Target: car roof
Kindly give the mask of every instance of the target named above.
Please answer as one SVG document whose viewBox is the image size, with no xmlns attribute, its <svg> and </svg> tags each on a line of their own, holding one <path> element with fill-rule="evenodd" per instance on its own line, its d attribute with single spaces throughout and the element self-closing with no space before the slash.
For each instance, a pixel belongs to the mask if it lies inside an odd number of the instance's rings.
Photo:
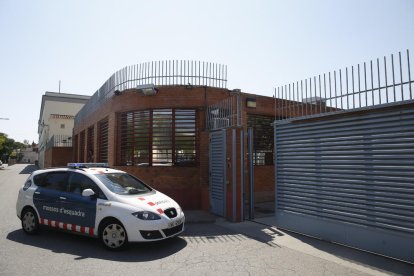
<svg viewBox="0 0 414 276">
<path fill-rule="evenodd" d="M 66 168 L 51 168 L 41 169 L 34 172 L 36 174 L 48 172 L 66 171 L 85 172 L 88 174 L 93 174 L 93 175 L 97 174 L 114 173 L 125 173 L 124 171 L 118 170 L 111 168 L 96 167 L 80 168 L 68 168 L 64 167 Z"/>
</svg>

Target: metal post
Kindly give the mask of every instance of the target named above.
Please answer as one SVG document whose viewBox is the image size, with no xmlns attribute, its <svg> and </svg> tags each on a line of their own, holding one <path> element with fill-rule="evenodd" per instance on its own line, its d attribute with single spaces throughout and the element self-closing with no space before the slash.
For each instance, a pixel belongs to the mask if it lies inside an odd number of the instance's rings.
<svg viewBox="0 0 414 276">
<path fill-rule="evenodd" d="M 407 58 L 408 74 L 408 80 L 410 95 L 410 99 L 412 99 L 412 92 L 411 83 L 412 85 L 411 80 L 410 64 L 409 54 L 409 50 L 407 48 Z"/>
<path fill-rule="evenodd" d="M 240 192 L 241 196 L 240 205 L 240 218 L 243 222 L 244 218 L 244 174 L 245 170 L 244 165 L 244 131 L 245 130 L 241 129 L 240 134 Z"/>
<path fill-rule="evenodd" d="M 401 56 L 401 52 L 399 52 L 399 57 L 400 73 L 401 89 L 401 93 L 402 101 L 404 101 L 403 85 L 403 78 L 402 65 Z"/>
<path fill-rule="evenodd" d="M 254 176 L 253 155 L 253 130 L 252 128 L 248 128 L 248 146 L 249 166 L 249 188 L 250 192 L 249 209 L 249 219 L 252 220 L 254 219 Z"/>
<path fill-rule="evenodd" d="M 276 127 L 277 125 L 275 121 L 273 125 L 274 127 L 274 138 L 273 136 L 274 142 L 274 153 L 273 157 L 274 163 L 274 179 L 275 183 L 274 192 L 275 206 L 274 204 L 275 215 L 276 217 L 277 209 L 277 202 L 278 204 L 277 197 L 277 185 L 278 187 L 277 178 L 277 138 L 276 140 L 277 134 L 276 136 L 277 131 Z"/>
<path fill-rule="evenodd" d="M 236 214 L 237 210 L 236 203 L 237 202 L 236 197 L 237 184 L 236 171 L 237 167 L 236 166 L 237 162 L 236 161 L 237 156 L 236 155 L 236 129 L 232 129 L 232 190 L 233 188 L 232 195 L 232 208 L 233 206 L 232 215 L 232 221 L 235 222 L 237 218 L 236 219 Z"/>
</svg>

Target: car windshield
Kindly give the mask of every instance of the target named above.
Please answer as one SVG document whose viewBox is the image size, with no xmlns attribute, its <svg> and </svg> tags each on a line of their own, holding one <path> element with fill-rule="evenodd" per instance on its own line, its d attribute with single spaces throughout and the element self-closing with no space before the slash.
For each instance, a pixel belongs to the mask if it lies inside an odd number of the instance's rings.
<svg viewBox="0 0 414 276">
<path fill-rule="evenodd" d="M 148 186 L 136 178 L 126 173 L 106 173 L 104 174 L 97 174 L 96 177 L 111 191 L 117 194 L 125 195 L 126 194 L 141 194 L 149 192 L 153 190 Z"/>
</svg>

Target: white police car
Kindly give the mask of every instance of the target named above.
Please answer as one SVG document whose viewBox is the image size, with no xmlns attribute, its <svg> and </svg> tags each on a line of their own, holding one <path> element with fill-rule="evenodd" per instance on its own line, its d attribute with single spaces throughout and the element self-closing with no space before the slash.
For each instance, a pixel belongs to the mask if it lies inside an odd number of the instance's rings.
<svg viewBox="0 0 414 276">
<path fill-rule="evenodd" d="M 32 173 L 19 191 L 16 207 L 17 215 L 21 220 L 23 230 L 29 234 L 36 233 L 42 225 L 74 232 L 99 238 L 108 249 L 118 249 L 123 247 L 129 242 L 140 242 L 160 240 L 175 236 L 184 231 L 185 216 L 179 205 L 172 199 L 148 186 L 140 180 L 122 171 L 108 168 L 106 163 L 71 163 L 65 168 L 38 170 Z"/>
</svg>

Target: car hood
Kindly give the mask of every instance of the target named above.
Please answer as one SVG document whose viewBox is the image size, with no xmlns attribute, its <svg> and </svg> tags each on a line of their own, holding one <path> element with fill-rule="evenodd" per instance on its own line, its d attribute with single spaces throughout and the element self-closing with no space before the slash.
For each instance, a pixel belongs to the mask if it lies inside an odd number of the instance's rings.
<svg viewBox="0 0 414 276">
<path fill-rule="evenodd" d="M 152 211 L 161 214 L 163 214 L 166 209 L 170 208 L 174 208 L 179 209 L 180 207 L 174 200 L 162 193 L 154 190 L 154 193 L 147 194 L 141 195 L 118 195 L 117 197 L 119 201 L 132 206 L 136 207 L 140 209 Z"/>
</svg>

